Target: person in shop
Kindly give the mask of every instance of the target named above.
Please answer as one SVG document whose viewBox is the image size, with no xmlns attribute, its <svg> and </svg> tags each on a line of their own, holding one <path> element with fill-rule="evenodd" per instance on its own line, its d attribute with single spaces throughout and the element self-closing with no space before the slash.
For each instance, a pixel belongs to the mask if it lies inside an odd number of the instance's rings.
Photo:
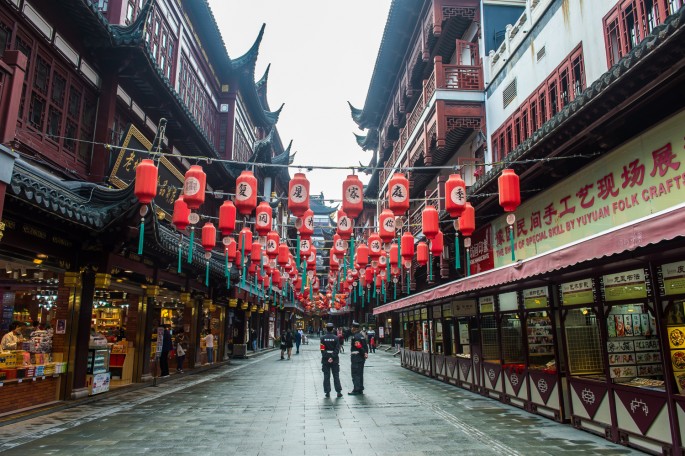
<svg viewBox="0 0 685 456">
<path fill-rule="evenodd" d="M 177 367 L 177 373 L 183 373 L 183 366 L 186 355 L 186 352 L 188 348 L 187 342 L 187 338 L 183 329 L 180 329 L 178 333 L 175 338 L 175 344 Z"/>
<path fill-rule="evenodd" d="M 169 358 L 169 354 L 172 348 L 172 340 L 170 331 L 170 327 L 168 324 L 163 326 L 164 328 L 163 336 L 162 341 L 162 349 L 160 357 L 160 361 L 161 377 L 165 377 L 169 376 L 169 368 L 168 364 Z"/>
<path fill-rule="evenodd" d="M 252 349 L 252 350 L 256 352 L 257 346 L 257 334 L 254 328 L 252 328 L 250 332 L 251 345 Z"/>
<path fill-rule="evenodd" d="M 117 327 L 117 341 L 120 341 L 126 338 L 126 332 L 124 328 L 122 327 Z"/>
<path fill-rule="evenodd" d="M 211 330 L 210 330 L 205 337 L 206 348 L 207 356 L 207 360 L 208 364 L 213 364 L 214 360 L 213 358 L 214 346 L 214 336 Z"/>
<path fill-rule="evenodd" d="M 2 351 L 17 350 L 23 340 L 22 333 L 22 323 L 15 321 L 10 324 L 9 328 L 9 332 L 3 336 L 0 342 L 0 347 Z"/>
</svg>

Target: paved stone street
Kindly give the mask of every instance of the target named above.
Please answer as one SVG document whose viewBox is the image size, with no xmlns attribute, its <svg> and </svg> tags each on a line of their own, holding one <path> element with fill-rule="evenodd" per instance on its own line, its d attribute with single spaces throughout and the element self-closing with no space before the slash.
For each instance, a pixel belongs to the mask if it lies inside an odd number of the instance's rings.
<svg viewBox="0 0 685 456">
<path fill-rule="evenodd" d="M 487 454 L 510 455 L 540 455 L 641 454 L 594 436 L 439 382 L 401 368 L 398 359 L 381 351 L 371 354 L 365 370 L 366 395 L 324 398 L 318 344 L 314 336 L 291 361 L 279 361 L 279 352 L 271 352 L 246 360 L 233 360 L 231 364 L 200 374 L 175 378 L 156 387 L 147 387 L 16 423 L 0 427 L 0 451 L 9 454 L 40 454 L 44 455 L 103 454 L 110 456 L 155 453 L 159 454 L 228 455 L 456 455 Z M 341 378 L 345 392 L 351 389 L 349 354 L 344 353 Z"/>
</svg>

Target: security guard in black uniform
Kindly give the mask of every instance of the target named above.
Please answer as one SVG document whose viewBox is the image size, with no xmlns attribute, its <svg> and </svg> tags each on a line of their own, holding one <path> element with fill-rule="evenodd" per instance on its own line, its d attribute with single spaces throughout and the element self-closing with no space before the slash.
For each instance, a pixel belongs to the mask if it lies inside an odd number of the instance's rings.
<svg viewBox="0 0 685 456">
<path fill-rule="evenodd" d="M 358 322 L 353 321 L 352 326 L 351 357 L 351 374 L 354 387 L 352 391 L 347 393 L 350 395 L 356 395 L 363 394 L 364 387 L 363 380 L 363 372 L 365 361 L 368 357 L 368 347 L 366 339 L 360 332 L 359 328 L 360 326 Z"/>
<path fill-rule="evenodd" d="M 334 324 L 329 322 L 326 326 L 327 334 L 323 335 L 320 340 L 320 346 L 322 357 L 322 370 L 324 374 L 324 380 L 323 384 L 326 397 L 330 397 L 331 386 L 330 383 L 330 375 L 332 370 L 334 381 L 334 385 L 337 392 L 337 397 L 342 397 L 342 388 L 339 376 L 340 369 L 339 362 L 339 353 L 340 349 L 339 342 L 337 335 L 333 333 L 334 328 Z"/>
</svg>

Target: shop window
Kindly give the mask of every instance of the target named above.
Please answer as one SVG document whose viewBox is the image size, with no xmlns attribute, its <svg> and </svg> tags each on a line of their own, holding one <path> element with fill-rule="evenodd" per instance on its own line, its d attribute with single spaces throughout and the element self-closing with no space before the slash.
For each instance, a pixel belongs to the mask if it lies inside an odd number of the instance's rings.
<svg viewBox="0 0 685 456">
<path fill-rule="evenodd" d="M 205 90 L 200 84 L 199 79 L 196 75 L 187 57 L 183 54 L 180 61 L 179 80 L 179 93 L 184 103 L 214 146 L 218 146 L 217 122 L 218 113 Z"/>
<path fill-rule="evenodd" d="M 551 317 L 549 311 L 536 311 L 527 313 L 526 324 L 527 339 L 529 362 L 529 368 L 536 370 L 552 370 L 556 372 L 554 348 L 554 338 Z"/>
<path fill-rule="evenodd" d="M 518 314 L 503 314 L 501 319 L 502 331 L 501 335 L 502 341 L 502 353 L 505 364 L 521 364 L 525 361 L 524 356 L 522 330 L 521 321 Z"/>
<path fill-rule="evenodd" d="M 0 57 L 4 54 L 5 50 L 9 47 L 11 32 L 11 28 L 0 22 Z"/>
<path fill-rule="evenodd" d="M 598 375 L 603 380 L 604 368 L 603 355 L 603 351 L 600 339 L 600 333 L 598 319 L 594 309 L 588 307 L 568 310 L 565 320 L 565 330 L 567 345 L 567 355 L 569 371 L 571 375 Z"/>
<path fill-rule="evenodd" d="M 559 103 L 558 80 L 551 80 L 548 87 L 549 95 L 549 99 L 550 115 L 551 117 L 558 113 L 560 108 Z"/>
<path fill-rule="evenodd" d="M 496 319 L 494 315 L 482 315 L 481 320 L 482 355 L 485 362 L 500 363 L 500 351 L 499 338 Z"/>
<path fill-rule="evenodd" d="M 681 299 L 667 301 L 665 307 L 665 316 L 669 348 L 669 357 L 674 375 L 675 384 L 678 390 L 679 394 L 685 394 L 685 301 Z"/>
</svg>

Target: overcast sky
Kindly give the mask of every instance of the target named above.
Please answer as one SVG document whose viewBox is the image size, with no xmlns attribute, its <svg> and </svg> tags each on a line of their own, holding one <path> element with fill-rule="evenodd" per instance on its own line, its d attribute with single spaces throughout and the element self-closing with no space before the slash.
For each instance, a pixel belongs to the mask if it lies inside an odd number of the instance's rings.
<svg viewBox="0 0 685 456">
<path fill-rule="evenodd" d="M 295 164 L 349 166 L 370 163 L 372 151 L 364 152 L 357 144 L 352 133 L 363 134 L 351 118 L 348 100 L 357 108 L 363 108 L 389 9 L 390 0 L 347 0 L 341 1 L 305 0 L 209 0 L 231 59 L 243 55 L 253 43 L 262 24 L 267 24 L 256 67 L 256 79 L 260 79 L 268 64 L 271 64 L 268 85 L 268 100 L 272 111 L 285 102 L 277 127 L 285 148 L 293 139 L 293 150 L 297 152 Z M 331 171 L 319 170 L 307 173 L 313 195 L 323 191 L 326 198 L 340 199 L 342 183 L 348 172 L 343 170 Z M 368 177 L 362 176 L 363 182 L 368 182 Z M 299 170 L 291 169 L 291 176 Z"/>
</svg>

